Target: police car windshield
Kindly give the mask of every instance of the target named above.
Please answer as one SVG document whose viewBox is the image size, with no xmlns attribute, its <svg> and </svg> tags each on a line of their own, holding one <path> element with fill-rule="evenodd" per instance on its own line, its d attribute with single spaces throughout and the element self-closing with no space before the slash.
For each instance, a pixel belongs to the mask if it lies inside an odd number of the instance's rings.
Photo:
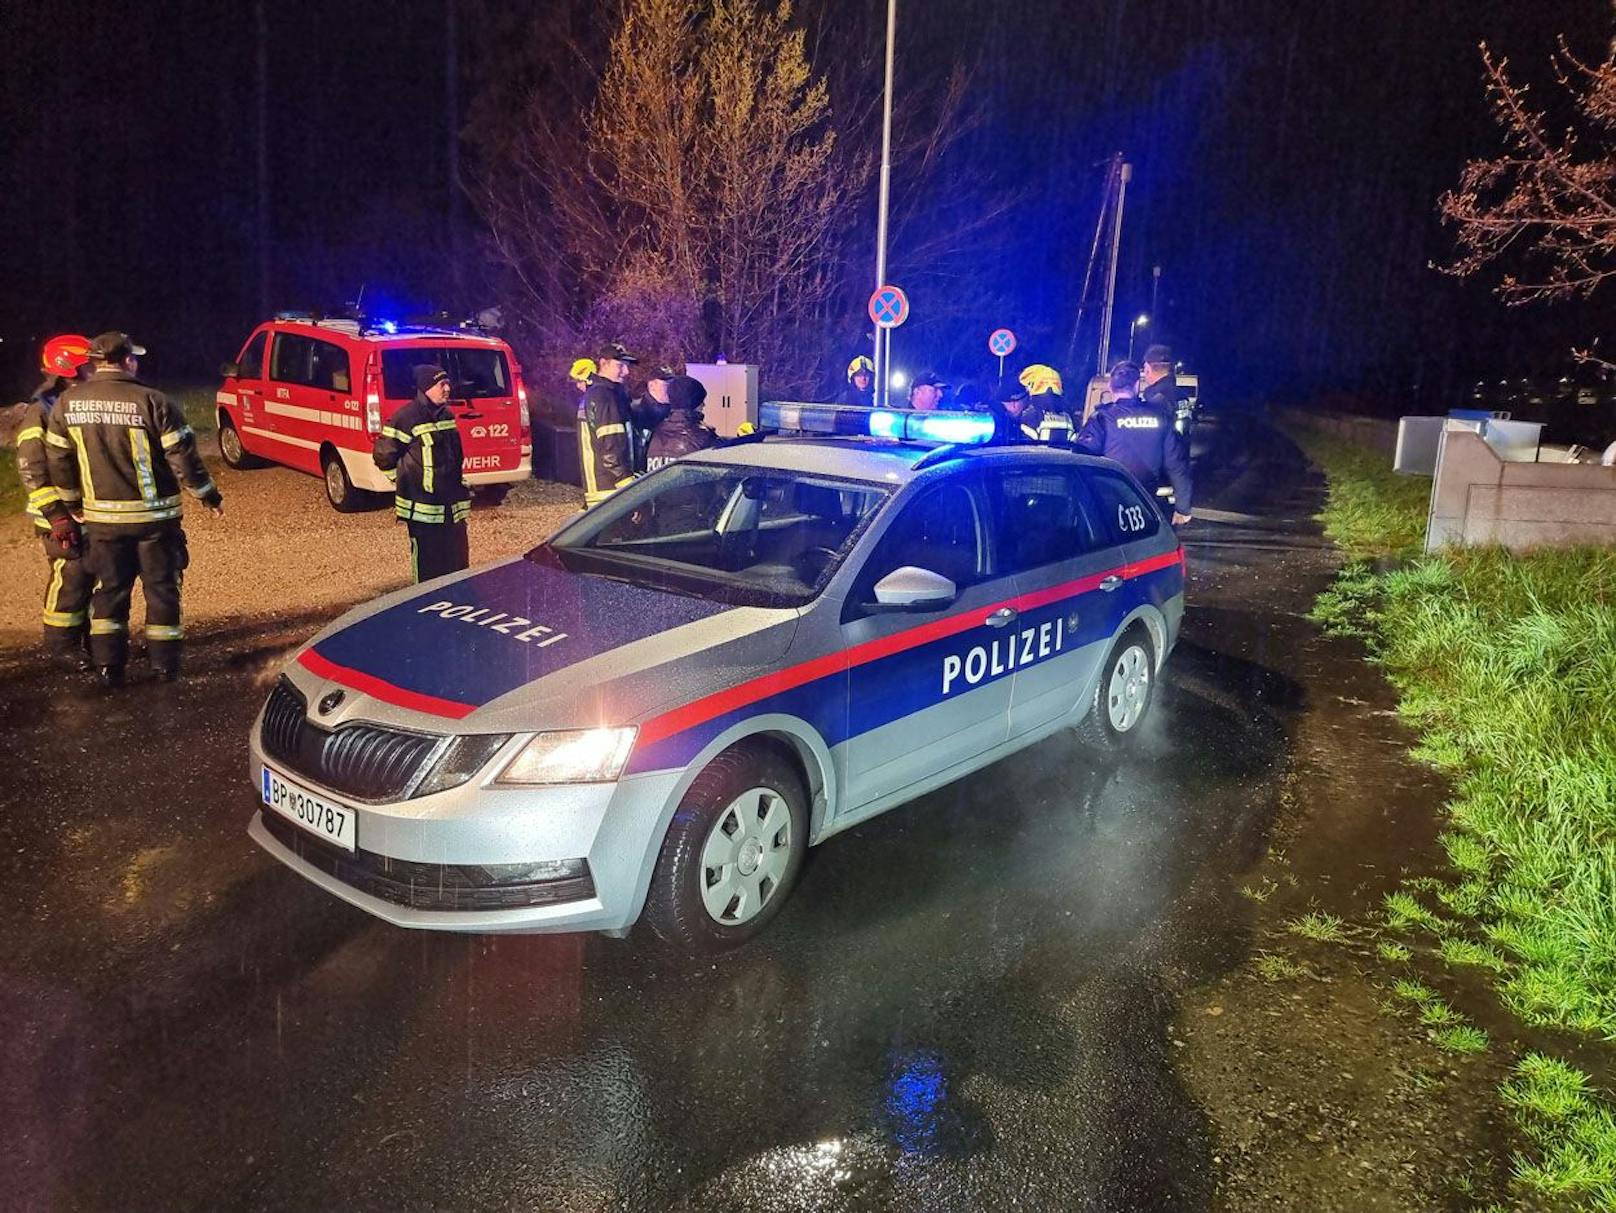
<svg viewBox="0 0 1616 1213">
<path fill-rule="evenodd" d="M 640 585 L 742 605 L 784 607 L 805 605 L 821 592 L 891 490 L 881 485 L 775 470 L 692 462 L 680 463 L 619 492 L 528 557 L 559 564 L 573 572 L 611 577 Z"/>
</svg>

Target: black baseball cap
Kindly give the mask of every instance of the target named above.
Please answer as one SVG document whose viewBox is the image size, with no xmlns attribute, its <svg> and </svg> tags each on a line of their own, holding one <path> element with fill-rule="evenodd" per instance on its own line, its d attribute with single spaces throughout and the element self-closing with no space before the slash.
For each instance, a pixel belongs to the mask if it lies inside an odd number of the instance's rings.
<svg viewBox="0 0 1616 1213">
<path fill-rule="evenodd" d="M 629 352 L 621 342 L 613 341 L 598 347 L 595 357 L 597 363 L 612 360 L 630 364 L 638 363 L 638 359 Z"/>
<path fill-rule="evenodd" d="M 647 380 L 671 381 L 679 377 L 679 373 L 670 366 L 663 365 L 657 367 L 647 375 Z"/>
<path fill-rule="evenodd" d="M 1154 344 L 1146 349 L 1143 360 L 1146 364 L 1169 365 L 1173 364 L 1173 355 L 1169 346 L 1162 344 Z"/>
<path fill-rule="evenodd" d="M 145 348 L 135 343 L 128 334 L 120 331 L 108 331 L 99 335 L 90 342 L 89 353 L 93 359 L 106 362 L 120 362 L 130 356 L 144 356 L 147 352 Z"/>
<path fill-rule="evenodd" d="M 934 373 L 926 372 L 916 376 L 911 385 L 911 389 L 922 386 L 932 386 L 945 391 L 950 384 Z"/>
</svg>

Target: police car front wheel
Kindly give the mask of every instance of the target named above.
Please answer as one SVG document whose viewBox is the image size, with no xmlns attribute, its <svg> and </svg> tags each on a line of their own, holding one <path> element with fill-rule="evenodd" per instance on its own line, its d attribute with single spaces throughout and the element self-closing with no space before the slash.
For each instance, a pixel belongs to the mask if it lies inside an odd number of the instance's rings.
<svg viewBox="0 0 1616 1213">
<path fill-rule="evenodd" d="M 807 800 L 798 771 L 772 747 L 743 744 L 716 757 L 696 778 L 682 800 L 665 839 L 646 907 L 646 919 L 657 936 L 689 952 L 711 952 L 735 946 L 757 934 L 778 913 L 799 873 L 806 848 Z"/>
<path fill-rule="evenodd" d="M 1152 704 L 1156 669 L 1153 644 L 1144 626 L 1135 623 L 1115 641 L 1102 666 L 1089 708 L 1076 730 L 1082 740 L 1100 749 L 1114 749 L 1130 742 L 1139 732 Z"/>
</svg>

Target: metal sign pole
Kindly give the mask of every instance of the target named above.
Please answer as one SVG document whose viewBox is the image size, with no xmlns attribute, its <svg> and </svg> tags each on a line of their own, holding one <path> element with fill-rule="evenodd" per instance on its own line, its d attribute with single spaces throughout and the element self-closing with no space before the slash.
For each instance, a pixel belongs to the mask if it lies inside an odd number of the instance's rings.
<svg viewBox="0 0 1616 1213">
<path fill-rule="evenodd" d="M 878 223 L 875 285 L 877 289 L 886 284 L 888 217 L 890 190 L 895 33 L 897 0 L 888 0 L 887 25 L 885 52 L 885 79 L 881 163 L 879 183 Z M 876 380 L 875 403 L 885 406 L 888 399 L 888 379 L 890 375 L 890 341 L 884 341 L 878 328 L 876 340 L 875 376 Z"/>
</svg>

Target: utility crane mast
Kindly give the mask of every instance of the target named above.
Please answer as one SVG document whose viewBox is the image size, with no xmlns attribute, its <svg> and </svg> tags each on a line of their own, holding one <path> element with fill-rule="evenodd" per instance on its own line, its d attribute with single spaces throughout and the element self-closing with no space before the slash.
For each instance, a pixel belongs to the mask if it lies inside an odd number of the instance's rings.
<svg viewBox="0 0 1616 1213">
<path fill-rule="evenodd" d="M 1096 372 L 1102 374 L 1107 370 L 1114 306 L 1116 276 L 1126 190 L 1132 174 L 1132 166 L 1125 161 L 1123 153 L 1118 152 L 1111 157 L 1108 163 L 1103 196 L 1068 349 L 1067 364 L 1069 371 L 1076 371 L 1077 346 L 1086 314 L 1097 305 L 1101 313 L 1100 320 Z M 1103 293 L 1098 301 L 1094 297 L 1101 274 L 1104 282 Z"/>
</svg>

